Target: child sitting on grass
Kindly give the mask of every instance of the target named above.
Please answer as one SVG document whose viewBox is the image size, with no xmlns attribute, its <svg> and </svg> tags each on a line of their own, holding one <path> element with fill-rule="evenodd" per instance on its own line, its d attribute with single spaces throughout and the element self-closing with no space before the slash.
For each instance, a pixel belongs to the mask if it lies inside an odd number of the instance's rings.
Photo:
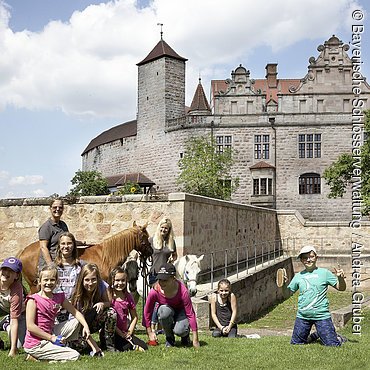
<svg viewBox="0 0 370 370">
<path fill-rule="evenodd" d="M 227 279 L 223 279 L 219 281 L 217 293 L 212 295 L 210 300 L 211 304 L 211 315 L 214 322 L 217 327 L 212 333 L 212 337 L 231 337 L 235 338 L 237 335 L 237 326 L 235 322 L 237 314 L 237 303 L 236 299 L 235 294 L 231 292 L 231 282 Z"/>
<path fill-rule="evenodd" d="M 108 297 L 110 298 L 111 304 L 117 314 L 117 322 L 116 331 L 114 337 L 114 347 L 120 351 L 126 351 L 130 350 L 143 351 L 148 348 L 145 342 L 133 335 L 138 318 L 136 310 L 136 306 L 133 297 L 127 290 L 127 275 L 125 271 L 122 267 L 115 267 L 110 274 L 109 279 Z M 129 324 L 128 317 L 130 314 L 131 321 L 130 326 Z"/>
<path fill-rule="evenodd" d="M 66 346 L 66 341 L 77 338 L 81 323 L 83 335 L 92 347 L 89 327 L 83 316 L 65 297 L 65 293 L 52 293 L 58 284 L 58 269 L 53 265 L 45 265 L 41 271 L 39 277 L 40 291 L 27 297 L 26 312 L 26 316 L 27 330 L 24 345 L 24 350 L 28 355 L 27 359 L 32 360 L 63 361 L 69 360 L 74 361 L 78 359 L 80 355 L 77 351 Z M 61 307 L 64 308 L 76 318 L 55 325 L 55 319 Z"/>
<path fill-rule="evenodd" d="M 329 285 L 340 291 L 347 289 L 343 269 L 335 269 L 335 275 L 330 271 L 324 268 L 320 268 L 316 266 L 318 257 L 314 246 L 305 246 L 301 249 L 298 257 L 306 269 L 296 274 L 288 286 L 284 285 L 285 292 L 296 292 L 299 288 L 298 308 L 297 315 L 291 340 L 291 344 L 307 344 L 312 326 L 315 325 L 319 337 L 322 343 L 327 346 L 340 346 L 342 343 L 341 337 L 337 335 L 331 317 L 329 310 L 329 302 L 327 296 L 327 290 Z"/>
<path fill-rule="evenodd" d="M 96 351 L 89 352 L 91 356 L 102 357 L 103 355 L 102 348 L 107 349 L 107 351 L 115 352 L 114 343 L 114 335 L 116 327 L 117 314 L 111 306 L 107 292 L 107 283 L 102 280 L 98 266 L 92 262 L 83 266 L 79 275 L 71 301 L 74 306 L 83 314 L 89 326 L 91 333 L 96 333 L 100 331 L 100 346 L 103 348 L 96 347 Z M 70 344 L 81 351 L 88 347 L 81 336 L 78 341 Z"/>
</svg>

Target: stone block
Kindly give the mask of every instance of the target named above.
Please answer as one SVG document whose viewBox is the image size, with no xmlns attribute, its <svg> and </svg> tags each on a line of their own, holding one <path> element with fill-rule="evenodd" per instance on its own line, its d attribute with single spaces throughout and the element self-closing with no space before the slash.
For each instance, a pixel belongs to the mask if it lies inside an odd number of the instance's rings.
<svg viewBox="0 0 370 370">
<path fill-rule="evenodd" d="M 344 327 L 347 322 L 352 318 L 352 305 L 350 305 L 343 308 L 336 310 L 331 313 L 333 322 L 336 328 L 340 328 Z"/>
</svg>

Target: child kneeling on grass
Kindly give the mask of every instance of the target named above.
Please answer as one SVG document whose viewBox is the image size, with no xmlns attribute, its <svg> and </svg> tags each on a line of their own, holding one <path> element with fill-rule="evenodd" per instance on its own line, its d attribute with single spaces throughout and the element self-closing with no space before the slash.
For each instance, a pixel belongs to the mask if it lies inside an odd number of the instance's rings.
<svg viewBox="0 0 370 370">
<path fill-rule="evenodd" d="M 26 318 L 27 330 L 24 345 L 24 350 L 28 355 L 27 359 L 32 360 L 63 361 L 69 360 L 74 361 L 78 359 L 80 355 L 76 350 L 65 346 L 67 341 L 78 337 L 79 330 L 81 324 L 83 328 L 83 334 L 89 343 L 91 338 L 88 325 L 84 317 L 65 297 L 65 293 L 53 293 L 58 281 L 58 269 L 53 265 L 47 265 L 41 271 L 39 277 L 40 290 L 39 292 L 27 297 L 26 314 Z M 76 318 L 54 325 L 55 319 L 61 307 L 65 309 Z"/>
<path fill-rule="evenodd" d="M 231 292 L 231 282 L 227 279 L 221 279 L 218 284 L 218 288 L 217 293 L 212 295 L 210 300 L 211 306 L 211 315 L 214 322 L 217 327 L 212 333 L 212 337 L 231 337 L 235 338 L 237 335 L 237 326 L 235 322 L 237 314 L 237 303 L 235 294 Z"/>
<path fill-rule="evenodd" d="M 299 288 L 298 308 L 297 315 L 291 340 L 291 344 L 307 344 L 312 326 L 315 325 L 319 337 L 322 343 L 327 346 L 340 346 L 342 343 L 341 336 L 338 336 L 334 327 L 329 310 L 329 302 L 327 296 L 327 290 L 329 285 L 340 291 L 344 291 L 346 287 L 345 277 L 342 269 L 335 269 L 335 275 L 330 271 L 324 268 L 320 268 L 316 266 L 318 256 L 314 246 L 305 246 L 301 249 L 298 257 L 306 269 L 296 274 L 288 286 L 284 285 L 285 291 L 296 292 Z"/>
</svg>

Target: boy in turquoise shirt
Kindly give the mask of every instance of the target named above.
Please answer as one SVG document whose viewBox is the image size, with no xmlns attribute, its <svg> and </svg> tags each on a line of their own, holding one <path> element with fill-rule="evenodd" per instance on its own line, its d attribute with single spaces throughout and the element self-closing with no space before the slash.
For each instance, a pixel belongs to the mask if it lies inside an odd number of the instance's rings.
<svg viewBox="0 0 370 370">
<path fill-rule="evenodd" d="M 317 252 L 313 246 L 304 246 L 301 250 L 297 258 L 301 261 L 305 269 L 294 276 L 287 288 L 294 293 L 299 289 L 298 308 L 297 315 L 291 340 L 291 344 L 307 344 L 312 325 L 315 325 L 319 337 L 324 345 L 331 346 L 340 346 L 342 342 L 338 337 L 333 324 L 329 310 L 329 302 L 327 296 L 327 291 L 329 285 L 340 291 L 344 291 L 346 288 L 344 273 L 342 269 L 335 269 L 335 274 L 326 269 L 317 267 Z"/>
</svg>

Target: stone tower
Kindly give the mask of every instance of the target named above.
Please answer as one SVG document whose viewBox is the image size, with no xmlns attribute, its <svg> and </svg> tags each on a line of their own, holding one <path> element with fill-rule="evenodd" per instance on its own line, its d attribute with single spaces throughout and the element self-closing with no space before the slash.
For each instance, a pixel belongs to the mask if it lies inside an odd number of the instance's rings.
<svg viewBox="0 0 370 370">
<path fill-rule="evenodd" d="M 176 53 L 162 38 L 145 59 L 138 63 L 138 100 L 137 127 L 138 137 L 142 135 L 146 136 L 157 133 L 164 130 L 166 121 L 170 119 L 177 118 L 185 115 L 185 63 L 187 60 Z"/>
</svg>

